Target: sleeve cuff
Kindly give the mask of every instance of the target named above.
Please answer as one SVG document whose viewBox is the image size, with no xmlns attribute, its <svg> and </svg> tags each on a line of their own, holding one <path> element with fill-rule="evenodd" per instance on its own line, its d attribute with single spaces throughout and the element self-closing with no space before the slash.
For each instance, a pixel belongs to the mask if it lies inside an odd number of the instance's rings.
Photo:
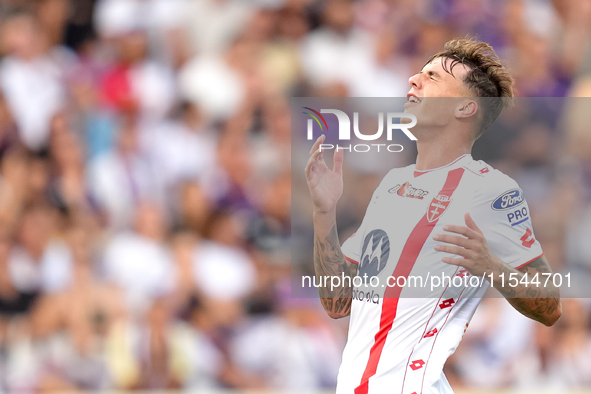
<svg viewBox="0 0 591 394">
<path fill-rule="evenodd" d="M 344 256 L 347 261 L 357 264 L 358 266 L 359 264 L 359 262 L 346 256 L 345 254 Z"/>
<path fill-rule="evenodd" d="M 543 252 L 542 254 L 520 265 L 514 268 L 518 270 L 535 261 L 545 255 L 544 254 Z"/>
</svg>

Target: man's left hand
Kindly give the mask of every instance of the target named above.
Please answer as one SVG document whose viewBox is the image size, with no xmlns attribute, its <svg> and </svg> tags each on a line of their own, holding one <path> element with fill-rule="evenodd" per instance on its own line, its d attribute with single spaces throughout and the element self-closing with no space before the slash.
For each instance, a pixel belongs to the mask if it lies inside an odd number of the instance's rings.
<svg viewBox="0 0 591 394">
<path fill-rule="evenodd" d="M 463 267 L 473 275 L 477 276 L 481 276 L 492 271 L 496 268 L 499 268 L 499 264 L 503 264 L 499 259 L 490 252 L 484 235 L 471 217 L 469 213 L 465 213 L 465 220 L 466 226 L 450 225 L 444 225 L 443 230 L 458 235 L 444 234 L 435 234 L 432 239 L 445 243 L 435 246 L 435 250 L 456 255 L 462 257 L 443 257 L 442 261 L 446 263 Z"/>
</svg>

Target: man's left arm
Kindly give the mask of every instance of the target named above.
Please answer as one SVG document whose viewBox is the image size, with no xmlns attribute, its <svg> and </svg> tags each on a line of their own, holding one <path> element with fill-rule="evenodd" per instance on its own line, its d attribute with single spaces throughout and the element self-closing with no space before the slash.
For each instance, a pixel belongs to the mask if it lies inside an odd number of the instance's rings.
<svg viewBox="0 0 591 394">
<path fill-rule="evenodd" d="M 540 286 L 529 284 L 526 288 L 523 284 L 512 288 L 505 283 L 505 287 L 501 287 L 499 281 L 495 283 L 495 287 L 507 300 L 515 309 L 524 315 L 549 326 L 553 325 L 560 317 L 562 312 L 559 289 L 555 287 L 552 280 L 548 281 L 548 286 L 542 286 L 542 282 L 546 282 L 545 279 L 548 275 L 541 275 L 545 273 L 553 274 L 546 258 L 543 256 L 517 270 L 506 265 L 503 266 L 509 268 L 509 272 L 518 272 L 519 279 L 525 276 L 527 280 L 531 281 L 537 274 L 541 281 Z M 507 279 L 508 274 L 504 275 Z"/>
<path fill-rule="evenodd" d="M 488 278 L 493 286 L 503 295 L 514 308 L 522 314 L 547 326 L 551 326 L 560 318 L 562 311 L 559 289 L 555 287 L 552 280 L 548 281 L 544 280 L 548 273 L 552 273 L 546 258 L 542 256 L 528 264 L 518 269 L 508 266 L 490 251 L 485 236 L 468 213 L 465 217 L 466 226 L 449 225 L 444 227 L 444 231 L 456 234 L 436 234 L 433 238 L 444 243 L 435 246 L 436 250 L 462 257 L 443 257 L 442 262 L 463 267 L 473 275 Z M 537 273 L 540 280 L 537 284 L 531 282 Z"/>
</svg>

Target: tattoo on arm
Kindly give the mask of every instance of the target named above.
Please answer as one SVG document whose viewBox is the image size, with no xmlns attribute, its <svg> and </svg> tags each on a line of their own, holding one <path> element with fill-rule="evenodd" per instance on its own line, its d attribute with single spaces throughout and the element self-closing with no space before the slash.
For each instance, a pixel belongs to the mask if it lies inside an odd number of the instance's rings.
<svg viewBox="0 0 591 394">
<path fill-rule="evenodd" d="M 324 308 L 331 317 L 336 318 L 344 317 L 350 315 L 352 299 L 352 283 L 353 277 L 357 275 L 357 265 L 345 259 L 338 238 L 336 224 L 325 239 L 320 239 L 316 235 L 314 242 L 314 264 L 317 280 L 324 285 L 318 288 L 322 304 Z M 331 290 L 330 279 L 323 281 L 326 276 L 330 277 L 335 276 L 349 278 L 349 280 L 345 279 L 339 286 Z"/>
<path fill-rule="evenodd" d="M 545 287 L 543 279 L 539 285 L 529 283 L 527 286 L 520 284 L 518 286 L 512 287 L 505 283 L 505 287 L 495 286 L 514 308 L 522 314 L 542 323 L 550 325 L 554 323 L 560 315 L 560 296 L 559 289 L 549 281 Z M 537 273 L 540 278 L 542 273 L 553 273 L 545 257 L 543 256 L 538 259 L 518 270 L 506 266 L 506 273 L 518 272 L 520 283 L 522 277 L 527 276 L 527 280 L 531 281 Z"/>
</svg>

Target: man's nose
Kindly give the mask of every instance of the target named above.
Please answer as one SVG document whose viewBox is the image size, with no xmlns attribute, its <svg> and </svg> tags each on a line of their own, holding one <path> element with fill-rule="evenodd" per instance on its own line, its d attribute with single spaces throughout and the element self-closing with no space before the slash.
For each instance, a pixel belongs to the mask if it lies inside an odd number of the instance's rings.
<svg viewBox="0 0 591 394">
<path fill-rule="evenodd" d="M 421 74 L 416 74 L 409 78 L 409 83 L 411 88 L 420 89 L 421 81 Z"/>
</svg>

